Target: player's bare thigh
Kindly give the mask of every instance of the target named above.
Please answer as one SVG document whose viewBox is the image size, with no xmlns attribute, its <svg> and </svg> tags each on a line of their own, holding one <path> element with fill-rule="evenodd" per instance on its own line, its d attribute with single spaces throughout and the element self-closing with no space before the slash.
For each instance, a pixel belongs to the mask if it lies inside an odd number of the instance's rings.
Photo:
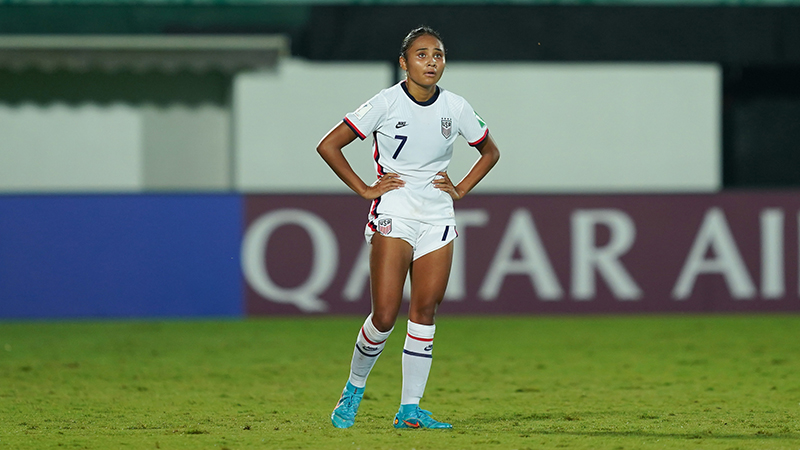
<svg viewBox="0 0 800 450">
<path fill-rule="evenodd" d="M 442 302 L 446 290 L 451 268 L 453 255 L 453 241 L 446 245 L 413 261 L 411 269 L 411 303 L 409 309 L 409 319 L 413 322 L 425 325 L 433 325 L 437 307 Z"/>
<path fill-rule="evenodd" d="M 403 293 L 403 286 L 412 260 L 413 252 L 411 245 L 403 239 L 386 237 L 376 233 L 371 237 L 370 262 L 370 271 L 373 323 L 379 331 L 387 331 L 393 327 L 401 306 Z"/>
</svg>

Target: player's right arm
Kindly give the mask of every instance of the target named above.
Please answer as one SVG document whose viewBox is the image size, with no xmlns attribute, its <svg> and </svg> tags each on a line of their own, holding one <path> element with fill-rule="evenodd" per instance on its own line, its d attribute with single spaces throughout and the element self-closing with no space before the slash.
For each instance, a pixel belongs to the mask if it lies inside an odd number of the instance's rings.
<svg viewBox="0 0 800 450">
<path fill-rule="evenodd" d="M 342 149 L 357 137 L 356 133 L 345 122 L 341 122 L 322 138 L 316 150 L 329 166 L 344 183 L 363 198 L 370 200 L 377 198 L 389 191 L 402 187 L 404 183 L 396 173 L 388 173 L 384 175 L 371 185 L 367 185 L 355 172 L 343 154 Z"/>
</svg>

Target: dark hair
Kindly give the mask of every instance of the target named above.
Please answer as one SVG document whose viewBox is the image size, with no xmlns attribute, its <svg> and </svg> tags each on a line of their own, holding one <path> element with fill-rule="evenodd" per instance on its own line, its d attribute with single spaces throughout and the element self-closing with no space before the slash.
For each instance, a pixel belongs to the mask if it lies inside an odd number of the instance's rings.
<svg viewBox="0 0 800 450">
<path fill-rule="evenodd" d="M 408 50 L 413 42 L 419 37 L 426 35 L 430 35 L 438 40 L 443 43 L 442 39 L 438 32 L 431 28 L 427 26 L 420 26 L 410 31 L 403 40 L 400 50 L 400 56 L 405 57 Z"/>
</svg>

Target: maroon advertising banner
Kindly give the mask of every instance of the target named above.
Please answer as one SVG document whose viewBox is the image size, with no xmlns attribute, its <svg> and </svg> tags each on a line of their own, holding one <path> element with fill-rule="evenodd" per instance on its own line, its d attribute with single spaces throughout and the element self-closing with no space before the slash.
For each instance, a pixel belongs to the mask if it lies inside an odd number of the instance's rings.
<svg viewBox="0 0 800 450">
<path fill-rule="evenodd" d="M 662 195 L 472 195 L 456 203 L 458 230 L 451 279 L 440 312 L 471 314 L 592 313 L 800 311 L 799 253 L 800 192 L 739 193 Z M 352 195 L 253 195 L 245 197 L 245 230 L 242 245 L 242 268 L 245 280 L 245 310 L 247 315 L 314 314 L 367 314 L 370 310 L 368 261 L 369 247 L 362 236 L 370 203 Z"/>
</svg>

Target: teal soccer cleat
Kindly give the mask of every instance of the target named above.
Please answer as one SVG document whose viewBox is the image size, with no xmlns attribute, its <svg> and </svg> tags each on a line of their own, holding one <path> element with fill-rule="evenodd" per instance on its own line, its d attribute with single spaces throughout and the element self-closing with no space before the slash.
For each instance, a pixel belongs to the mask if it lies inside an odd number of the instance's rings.
<svg viewBox="0 0 800 450">
<path fill-rule="evenodd" d="M 439 429 L 451 429 L 453 425 L 446 423 L 437 421 L 431 417 L 431 412 L 420 409 L 418 405 L 412 404 L 407 405 L 401 405 L 399 410 L 394 419 L 394 428 L 409 428 L 416 429 L 420 428 Z"/>
<path fill-rule="evenodd" d="M 348 428 L 354 425 L 354 420 L 364 393 L 364 388 L 357 388 L 348 381 L 336 406 L 331 415 L 331 420 L 334 427 L 339 428 Z"/>
</svg>

